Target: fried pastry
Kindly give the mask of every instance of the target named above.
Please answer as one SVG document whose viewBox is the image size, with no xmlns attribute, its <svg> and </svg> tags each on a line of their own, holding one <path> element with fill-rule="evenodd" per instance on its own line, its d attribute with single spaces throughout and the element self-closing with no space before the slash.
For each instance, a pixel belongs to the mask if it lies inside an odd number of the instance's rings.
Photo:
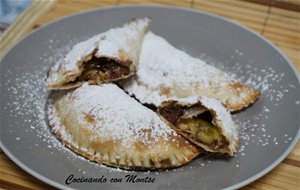
<svg viewBox="0 0 300 190">
<path fill-rule="evenodd" d="M 115 81 L 126 78 L 134 74 L 136 65 L 138 61 L 142 42 L 146 31 L 147 31 L 151 20 L 145 17 L 144 19 L 135 19 L 129 22 L 122 27 L 111 29 L 106 32 L 97 35 L 87 40 L 74 45 L 72 49 L 49 70 L 47 79 L 46 80 L 46 87 L 48 90 L 57 89 L 68 89 L 80 86 L 84 81 L 88 81 L 92 84 L 99 84 L 107 82 Z"/>
<path fill-rule="evenodd" d="M 123 87 L 130 95 L 134 95 L 141 103 L 152 104 L 157 106 L 162 102 L 168 99 L 186 98 L 194 95 L 199 96 L 205 96 L 218 99 L 231 111 L 235 111 L 243 109 L 256 101 L 260 95 L 259 91 L 246 85 L 234 80 L 225 73 L 199 59 L 192 57 L 186 53 L 175 48 L 164 39 L 150 32 L 148 32 L 145 36 L 142 48 L 136 76 L 133 77 L 121 83 Z"/>
<path fill-rule="evenodd" d="M 230 113 L 226 109 L 221 103 L 221 102 L 215 99 L 204 97 L 197 97 L 193 96 L 195 97 L 185 98 L 177 101 L 171 100 L 163 102 L 158 108 L 158 112 L 166 121 L 170 123 L 170 126 L 179 133 L 195 144 L 209 152 L 216 152 L 230 155 L 231 157 L 235 153 L 238 147 L 239 141 L 238 134 L 238 130 L 231 117 Z"/>
<path fill-rule="evenodd" d="M 112 166 L 127 169 L 144 169 L 151 170 L 171 168 L 180 166 L 186 164 L 199 155 L 202 149 L 198 148 L 176 132 L 165 123 L 161 119 L 155 112 L 145 107 L 129 96 L 115 84 L 90 85 L 85 82 L 82 86 L 72 91 L 57 91 L 52 94 L 49 101 L 48 110 L 49 123 L 55 135 L 68 147 L 75 152 L 93 161 Z"/>
</svg>

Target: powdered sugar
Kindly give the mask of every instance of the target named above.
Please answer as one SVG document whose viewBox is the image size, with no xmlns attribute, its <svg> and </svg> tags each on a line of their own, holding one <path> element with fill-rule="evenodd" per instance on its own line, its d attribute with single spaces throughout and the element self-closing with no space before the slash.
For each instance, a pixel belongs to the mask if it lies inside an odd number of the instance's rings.
<svg viewBox="0 0 300 190">
<path fill-rule="evenodd" d="M 269 67 L 261 69 L 260 70 L 254 67 L 250 64 L 243 64 L 237 63 L 233 66 L 233 70 L 230 73 L 230 75 L 240 81 L 250 85 L 260 90 L 264 96 L 265 96 L 271 100 L 271 101 L 278 102 L 282 99 L 285 93 L 288 93 L 289 89 L 293 87 L 289 86 L 280 86 L 280 89 L 271 88 L 273 87 L 273 82 L 278 83 L 283 80 L 284 74 L 285 73 L 279 73 L 275 71 L 272 67 Z"/>
</svg>

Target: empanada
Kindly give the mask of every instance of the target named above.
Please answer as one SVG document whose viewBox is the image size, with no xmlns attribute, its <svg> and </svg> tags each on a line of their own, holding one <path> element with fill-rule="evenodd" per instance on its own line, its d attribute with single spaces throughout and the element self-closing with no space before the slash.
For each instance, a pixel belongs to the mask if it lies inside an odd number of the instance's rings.
<svg viewBox="0 0 300 190">
<path fill-rule="evenodd" d="M 221 102 L 215 99 L 204 97 L 198 97 L 195 96 L 175 101 L 171 100 L 163 102 L 158 108 L 158 112 L 166 121 L 170 123 L 174 130 L 181 134 L 189 140 L 200 147 L 207 151 L 214 152 L 225 153 L 231 156 L 236 152 L 239 143 L 238 130 L 231 117 L 230 113 L 226 109 L 221 103 Z"/>
<path fill-rule="evenodd" d="M 237 111 L 255 102 L 260 95 L 259 91 L 239 82 L 235 81 L 225 73 L 199 59 L 194 58 L 186 53 L 175 48 L 164 39 L 150 32 L 148 32 L 145 36 L 136 75 L 122 83 L 121 84 L 126 91 L 131 95 L 133 95 L 142 103 L 152 104 L 157 106 L 165 100 L 171 98 L 173 99 L 189 97 L 194 95 L 201 96 L 205 96 L 218 99 L 231 111 Z"/>
<path fill-rule="evenodd" d="M 114 84 L 90 85 L 85 82 L 82 86 L 72 91 L 63 91 L 55 92 L 51 97 L 49 102 L 48 111 L 49 122 L 55 135 L 68 147 L 77 153 L 93 161 L 116 167 L 128 169 L 150 169 L 148 170 L 171 168 L 183 165 L 189 162 L 200 154 L 201 150 L 177 133 L 165 123 L 161 119 L 155 112 L 143 106 L 134 99 L 129 96 L 117 86 Z"/>
<path fill-rule="evenodd" d="M 147 31 L 151 20 L 145 17 L 144 19 L 135 19 L 129 22 L 122 27 L 111 29 L 106 32 L 97 35 L 87 40 L 74 45 L 72 49 L 68 52 L 64 58 L 60 60 L 49 70 L 47 79 L 46 80 L 46 89 L 68 89 L 78 87 L 85 81 L 89 81 L 90 83 L 99 84 L 118 80 L 126 78 L 134 74 L 136 65 L 138 61 L 142 42 L 146 31 Z"/>
</svg>

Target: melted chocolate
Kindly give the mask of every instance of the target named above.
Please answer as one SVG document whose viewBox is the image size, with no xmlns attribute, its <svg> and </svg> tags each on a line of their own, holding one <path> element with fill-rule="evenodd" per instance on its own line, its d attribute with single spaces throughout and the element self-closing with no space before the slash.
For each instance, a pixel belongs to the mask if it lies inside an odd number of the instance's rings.
<svg viewBox="0 0 300 190">
<path fill-rule="evenodd" d="M 96 80 L 97 82 L 97 78 L 104 81 L 119 78 L 125 75 L 128 75 L 130 71 L 129 72 L 129 68 L 112 59 L 103 57 L 101 58 L 93 57 L 92 59 L 84 63 L 83 64 L 83 70 L 84 70 L 81 77 L 79 77 L 79 81 Z"/>
<path fill-rule="evenodd" d="M 178 104 L 177 106 L 175 102 L 173 102 L 167 106 L 160 109 L 160 111 L 159 111 L 162 116 L 167 120 L 173 124 L 176 125 L 180 118 L 183 114 L 183 110 Z"/>
</svg>

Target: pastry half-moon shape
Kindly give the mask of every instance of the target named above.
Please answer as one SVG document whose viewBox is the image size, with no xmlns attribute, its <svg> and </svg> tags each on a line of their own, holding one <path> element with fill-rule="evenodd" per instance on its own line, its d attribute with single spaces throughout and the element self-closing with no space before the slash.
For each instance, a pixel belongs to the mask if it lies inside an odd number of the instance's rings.
<svg viewBox="0 0 300 190">
<path fill-rule="evenodd" d="M 194 95 L 199 96 L 205 96 L 218 99 L 231 111 L 235 111 L 243 109 L 257 100 L 260 95 L 259 91 L 244 84 L 235 81 L 225 73 L 199 59 L 194 58 L 186 53 L 175 48 L 164 39 L 150 32 L 148 32 L 145 36 L 141 52 L 139 64 L 137 70 L 137 74 L 133 77 L 121 84 L 126 91 L 131 95 L 133 95 L 142 103 L 152 104 L 157 106 L 162 102 L 168 99 L 186 98 Z"/>
<path fill-rule="evenodd" d="M 111 29 L 106 32 L 97 35 L 87 40 L 74 45 L 72 49 L 68 52 L 64 58 L 60 60 L 49 70 L 47 79 L 46 80 L 46 88 L 50 90 L 53 89 L 68 89 L 80 86 L 84 81 L 88 81 L 93 84 L 97 84 L 114 81 L 126 78 L 134 74 L 136 65 L 138 61 L 142 42 L 146 31 L 147 31 L 151 20 L 145 17 L 144 19 L 135 19 L 129 22 L 122 27 Z"/>
<path fill-rule="evenodd" d="M 48 111 L 49 122 L 55 135 L 68 147 L 77 153 L 93 161 L 112 166 L 127 169 L 146 169 L 151 170 L 177 167 L 186 164 L 199 155 L 200 149 L 188 141 L 163 122 L 156 113 L 140 104 L 134 99 L 129 96 L 117 86 L 114 84 L 90 85 L 86 83 L 73 91 L 61 91 L 53 93 L 49 102 Z"/>
<path fill-rule="evenodd" d="M 178 133 L 182 135 L 195 144 L 209 152 L 215 152 L 227 154 L 231 156 L 236 152 L 239 143 L 238 130 L 231 117 L 230 113 L 226 109 L 221 103 L 221 102 L 215 99 L 204 97 L 197 97 L 193 96 L 195 97 L 186 98 L 176 101 L 171 100 L 163 102 L 161 106 L 158 108 L 158 112 Z"/>
</svg>

